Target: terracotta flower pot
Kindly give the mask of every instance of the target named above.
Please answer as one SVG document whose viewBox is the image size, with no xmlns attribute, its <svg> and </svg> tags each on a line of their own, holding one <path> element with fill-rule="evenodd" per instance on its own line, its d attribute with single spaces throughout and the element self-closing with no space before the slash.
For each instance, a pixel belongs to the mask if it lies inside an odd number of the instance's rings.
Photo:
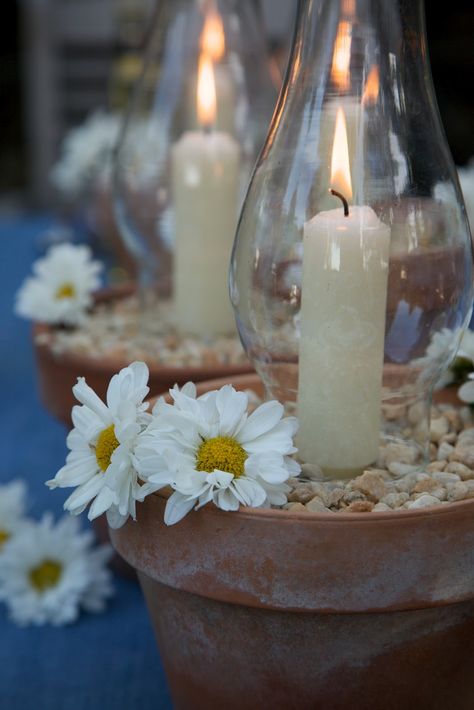
<svg viewBox="0 0 474 710">
<path fill-rule="evenodd" d="M 130 363 L 115 358 L 103 359 L 71 353 L 55 354 L 48 343 L 38 343 L 38 335 L 51 333 L 51 326 L 36 323 L 33 328 L 34 344 L 40 394 L 43 404 L 49 412 L 67 426 L 71 427 L 71 409 L 76 402 L 71 389 L 79 376 L 84 376 L 89 384 L 101 398 L 105 398 L 107 387 L 112 376 Z M 215 377 L 231 377 L 254 370 L 249 362 L 238 365 L 218 365 L 195 367 L 150 366 L 150 375 L 149 384 L 151 392 L 155 394 L 165 391 L 176 383 L 182 385 L 189 381 L 199 382 Z M 125 285 L 104 289 L 97 294 L 96 303 L 102 303 L 126 296 L 133 292 L 133 287 Z"/>
<path fill-rule="evenodd" d="M 474 705 L 474 679 L 470 662 L 474 646 L 474 500 L 433 508 L 382 513 L 300 514 L 277 510 L 245 510 L 227 514 L 210 505 L 168 528 L 163 521 L 166 498 L 156 493 L 139 506 L 138 520 L 110 533 L 115 549 L 138 571 L 159 645 L 176 709 L 253 709 L 396 710 L 405 707 L 420 710 L 471 710 Z M 235 378 L 236 387 L 258 389 L 257 377 Z M 201 393 L 222 383 L 214 382 L 201 385 Z"/>
</svg>

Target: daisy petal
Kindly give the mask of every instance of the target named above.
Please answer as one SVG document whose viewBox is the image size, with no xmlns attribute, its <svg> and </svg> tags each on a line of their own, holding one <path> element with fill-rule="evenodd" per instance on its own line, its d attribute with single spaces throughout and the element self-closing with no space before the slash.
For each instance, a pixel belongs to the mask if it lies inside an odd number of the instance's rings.
<svg viewBox="0 0 474 710">
<path fill-rule="evenodd" d="M 168 500 L 166 505 L 164 519 L 165 524 L 169 526 L 178 522 L 186 516 L 194 506 L 196 502 L 196 498 L 191 498 L 183 495 L 178 492 L 174 492 Z"/>
<path fill-rule="evenodd" d="M 87 407 L 100 418 L 100 419 L 105 425 L 109 425 L 112 422 L 112 418 L 107 407 L 97 395 L 92 388 L 87 385 L 85 378 L 79 377 L 76 385 L 73 386 L 73 393 L 77 400 Z"/>
<path fill-rule="evenodd" d="M 262 404 L 251 414 L 240 429 L 236 434 L 241 443 L 245 444 L 271 431 L 281 420 L 284 410 L 282 405 L 275 401 L 270 401 Z"/>
</svg>

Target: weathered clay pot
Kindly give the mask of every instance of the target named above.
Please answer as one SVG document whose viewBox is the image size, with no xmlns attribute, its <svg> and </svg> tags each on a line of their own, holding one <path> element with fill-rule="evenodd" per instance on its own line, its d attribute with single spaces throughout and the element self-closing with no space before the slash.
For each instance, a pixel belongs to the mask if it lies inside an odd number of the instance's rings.
<svg viewBox="0 0 474 710">
<path fill-rule="evenodd" d="M 50 413 L 67 426 L 71 427 L 71 409 L 76 402 L 72 393 L 72 388 L 79 376 L 84 376 L 89 384 L 101 398 L 105 398 L 107 387 L 112 376 L 130 363 L 116 359 L 101 360 L 93 357 L 68 353 L 56 356 L 49 345 L 37 343 L 37 335 L 50 332 L 50 325 L 36 324 L 33 329 L 34 345 L 37 367 L 40 395 L 44 405 Z M 156 394 L 165 391 L 176 383 L 182 385 L 189 381 L 198 382 L 215 377 L 231 377 L 254 370 L 249 362 L 238 365 L 222 365 L 195 367 L 150 366 L 150 375 L 149 384 L 151 393 Z M 97 294 L 96 302 L 101 303 L 129 295 L 134 289 L 129 285 L 104 289 Z"/>
<path fill-rule="evenodd" d="M 166 498 L 156 493 L 139 506 L 138 520 L 110 533 L 115 549 L 137 569 L 153 622 L 176 709 L 311 710 L 398 710 L 405 707 L 420 710 L 471 710 L 474 706 L 474 679 L 470 662 L 474 647 L 474 500 L 433 508 L 384 513 L 295 514 L 285 511 L 247 509 L 227 514 L 210 505 L 169 528 L 162 523 Z M 256 377 L 234 378 L 235 387 L 259 389 Z M 201 384 L 201 392 L 223 383 Z"/>
</svg>

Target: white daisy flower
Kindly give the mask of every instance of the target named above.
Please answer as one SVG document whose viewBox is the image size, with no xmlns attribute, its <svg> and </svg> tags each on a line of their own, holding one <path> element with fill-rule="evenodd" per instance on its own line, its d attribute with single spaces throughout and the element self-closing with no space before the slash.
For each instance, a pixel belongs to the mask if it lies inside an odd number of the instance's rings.
<svg viewBox="0 0 474 710">
<path fill-rule="evenodd" d="M 0 594 L 8 609 L 10 618 L 20 626 L 52 624 L 57 626 L 70 623 L 76 620 L 82 608 L 89 611 L 99 611 L 104 608 L 105 600 L 112 595 L 111 573 L 104 567 L 113 552 L 109 545 L 92 550 L 93 532 L 80 532 L 78 520 L 65 516 L 55 524 L 51 515 L 46 514 L 39 523 L 29 521 L 5 546 L 0 558 Z"/>
<path fill-rule="evenodd" d="M 434 372 L 441 370 L 441 375 L 439 376 L 435 386 L 435 390 L 441 389 L 451 384 L 454 380 L 454 373 L 446 367 L 446 364 L 454 354 L 458 347 L 461 335 L 461 327 L 454 330 L 448 328 L 444 328 L 433 334 L 432 338 L 427 348 L 424 356 L 413 360 L 412 365 L 419 367 L 422 371 L 420 377 L 421 380 L 432 379 Z"/>
<path fill-rule="evenodd" d="M 0 486 L 0 552 L 8 540 L 21 528 L 25 521 L 25 511 L 26 505 L 25 501 L 26 495 L 26 487 L 24 482 L 17 480 Z"/>
<path fill-rule="evenodd" d="M 175 403 L 171 405 L 161 400 L 155 405 L 153 422 L 140 437 L 135 451 L 135 464 L 141 476 L 148 484 L 147 493 L 170 484 L 175 491 L 168 500 L 165 513 L 165 522 L 170 525 L 179 521 L 194 507 L 198 509 L 210 501 L 223 510 L 237 510 L 240 505 L 258 507 L 285 504 L 290 487 L 285 483 L 289 477 L 299 475 L 300 467 L 290 456 L 297 451 L 292 444 L 298 421 L 293 417 L 283 418 L 283 406 L 274 400 L 263 404 L 248 416 L 248 395 L 228 385 L 197 398 L 195 386 L 189 383 L 181 390 L 177 387 L 169 391 Z M 170 483 L 170 471 L 174 474 Z"/>
<path fill-rule="evenodd" d="M 72 391 L 82 406 L 75 405 L 71 413 L 74 427 L 67 437 L 67 445 L 70 450 L 66 462 L 53 479 L 45 484 L 50 488 L 76 487 L 65 503 L 64 508 L 75 515 L 80 514 L 92 502 L 88 516 L 91 521 L 106 511 L 109 526 L 117 528 L 124 524 L 129 516 L 136 517 L 135 502 L 144 498 L 133 462 L 133 451 L 137 437 L 151 421 L 151 415 L 146 413 L 149 404 L 143 402 L 149 391 L 148 382 L 149 372 L 145 362 L 135 362 L 112 377 L 107 392 L 106 405 L 87 384 L 83 378 L 79 378 Z"/>
<path fill-rule="evenodd" d="M 458 352 L 456 357 L 461 357 L 466 359 L 474 364 L 474 332 L 470 330 L 466 330 L 462 338 Z"/>
<path fill-rule="evenodd" d="M 461 386 L 458 391 L 458 397 L 463 401 L 469 404 L 474 404 L 474 373 L 470 373 L 468 376 L 468 381 Z"/>
<path fill-rule="evenodd" d="M 26 279 L 16 296 L 15 312 L 19 315 L 40 322 L 75 326 L 83 321 L 87 310 L 93 303 L 92 294 L 100 285 L 99 275 L 103 264 L 92 260 L 91 250 L 86 246 L 75 246 L 68 243 L 52 246 L 45 257 L 36 261 L 33 266 L 34 275 Z"/>
<path fill-rule="evenodd" d="M 62 144 L 60 160 L 54 166 L 51 173 L 51 180 L 55 187 L 70 198 L 76 198 L 86 191 L 98 179 L 107 180 L 110 173 L 112 153 L 119 136 L 122 120 L 120 114 L 109 114 L 102 110 L 98 110 L 88 116 L 84 123 L 73 129 L 67 134 Z"/>
</svg>

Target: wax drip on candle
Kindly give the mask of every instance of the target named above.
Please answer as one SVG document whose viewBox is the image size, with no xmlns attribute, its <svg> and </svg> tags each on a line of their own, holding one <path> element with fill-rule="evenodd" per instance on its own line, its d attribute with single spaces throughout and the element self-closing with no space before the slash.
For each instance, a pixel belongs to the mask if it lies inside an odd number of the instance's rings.
<svg viewBox="0 0 474 710">
<path fill-rule="evenodd" d="M 337 197 L 342 201 L 344 210 L 344 216 L 347 217 L 349 216 L 349 209 L 348 202 L 344 196 L 339 192 L 333 189 L 328 190 L 333 196 Z"/>
</svg>

